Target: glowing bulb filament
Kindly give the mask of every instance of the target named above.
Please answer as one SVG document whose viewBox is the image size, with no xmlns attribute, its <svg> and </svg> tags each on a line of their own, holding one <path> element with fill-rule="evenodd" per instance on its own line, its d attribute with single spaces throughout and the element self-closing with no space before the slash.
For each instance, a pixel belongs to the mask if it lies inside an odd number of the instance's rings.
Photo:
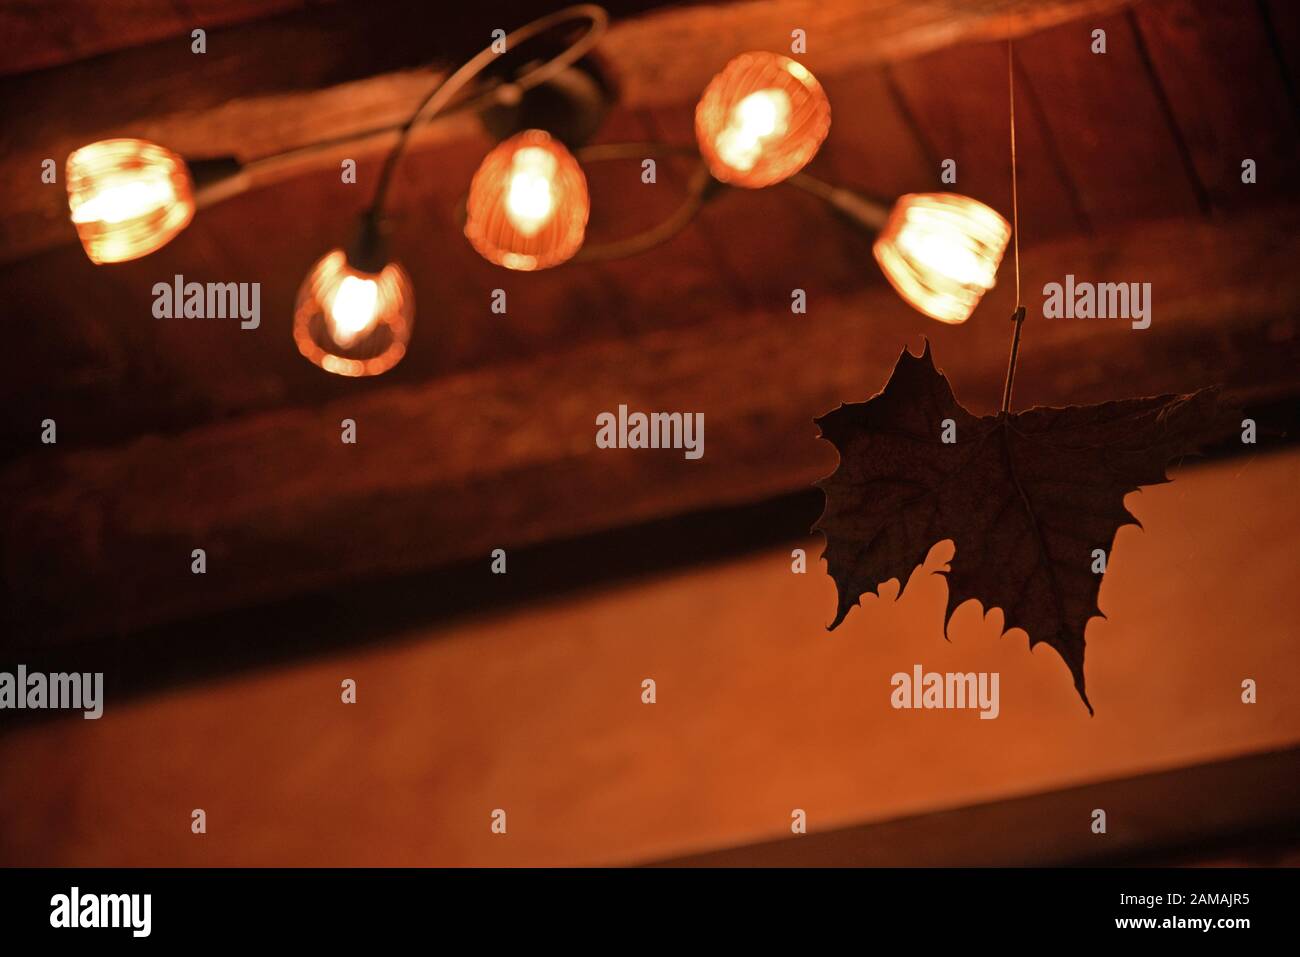
<svg viewBox="0 0 1300 957">
<path fill-rule="evenodd" d="M 368 331 L 376 323 L 379 288 L 376 281 L 349 275 L 344 277 L 338 286 L 325 313 L 334 339 L 342 347 L 348 347 L 362 334 Z"/>
<path fill-rule="evenodd" d="M 977 285 L 990 289 L 994 283 L 994 273 L 989 260 L 982 260 L 960 234 L 955 234 L 939 229 L 919 225 L 900 234 L 898 238 L 898 245 L 902 251 L 927 267 L 961 285 Z"/>
<path fill-rule="evenodd" d="M 558 165 L 555 156 L 547 150 L 537 147 L 524 147 L 515 152 L 512 162 L 505 203 L 507 216 L 513 226 L 524 236 L 534 236 L 551 218 L 555 209 L 553 181 Z"/>
<path fill-rule="evenodd" d="M 573 155 L 545 131 L 530 128 L 503 141 L 486 155 L 472 179 L 466 205 L 465 235 L 476 250 L 489 261 L 509 269 L 528 271 L 553 267 L 571 258 L 582 246 L 590 205 L 585 176 Z"/>
<path fill-rule="evenodd" d="M 791 106 L 790 96 L 781 89 L 764 89 L 745 96 L 732 110 L 727 126 L 717 135 L 716 148 L 719 157 L 734 169 L 745 171 L 752 170 L 762 154 L 765 144 L 774 139 L 784 136 L 788 129 Z"/>
<path fill-rule="evenodd" d="M 109 224 L 116 224 L 158 210 L 175 201 L 177 197 L 170 177 L 163 175 L 147 175 L 129 179 L 118 179 L 105 183 L 100 190 L 73 210 L 72 219 L 74 223 L 87 223 L 99 221 Z"/>
<path fill-rule="evenodd" d="M 343 249 L 335 249 L 316 262 L 300 286 L 294 313 L 293 337 L 301 354 L 327 372 L 353 377 L 381 375 L 399 362 L 406 352 L 414 319 L 414 295 L 409 278 L 399 264 L 390 261 L 375 273 L 354 268 Z"/>
</svg>

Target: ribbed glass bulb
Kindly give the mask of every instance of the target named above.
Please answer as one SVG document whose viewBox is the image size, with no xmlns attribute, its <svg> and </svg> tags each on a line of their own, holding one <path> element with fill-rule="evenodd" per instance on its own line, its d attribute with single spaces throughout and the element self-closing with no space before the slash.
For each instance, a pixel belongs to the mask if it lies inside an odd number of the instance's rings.
<svg viewBox="0 0 1300 957">
<path fill-rule="evenodd" d="M 972 313 L 985 293 L 995 285 L 997 270 L 1011 234 L 1010 224 L 991 207 L 968 197 L 951 193 L 908 194 L 899 198 L 872 250 L 886 277 L 904 300 L 927 316 L 952 324 L 964 322 Z"/>
<path fill-rule="evenodd" d="M 746 188 L 760 188 L 778 183 L 799 171 L 816 155 L 830 128 L 830 104 L 819 82 L 803 65 L 787 57 L 766 52 L 751 52 L 733 59 L 707 86 L 696 108 L 695 125 L 698 146 L 715 179 Z"/>
<path fill-rule="evenodd" d="M 315 263 L 299 289 L 294 320 L 294 338 L 301 354 L 328 372 L 353 377 L 378 375 L 395 366 L 406 353 L 414 320 L 414 297 L 409 277 L 399 264 L 390 263 L 374 274 L 353 267 L 343 249 L 335 249 Z"/>
<path fill-rule="evenodd" d="M 66 176 L 71 217 L 87 255 L 96 264 L 122 262 L 142 257 L 162 247 L 188 225 L 195 212 L 191 175 L 184 161 L 172 151 L 143 140 L 122 138 L 94 142 L 73 152 L 67 159 Z"/>
<path fill-rule="evenodd" d="M 542 130 L 526 130 L 504 141 L 487 154 L 472 180 L 467 203 L 466 236 L 477 251 L 489 261 L 513 270 L 541 270 L 568 261 L 582 246 L 590 208 L 586 179 L 574 156 L 561 143 Z"/>
</svg>

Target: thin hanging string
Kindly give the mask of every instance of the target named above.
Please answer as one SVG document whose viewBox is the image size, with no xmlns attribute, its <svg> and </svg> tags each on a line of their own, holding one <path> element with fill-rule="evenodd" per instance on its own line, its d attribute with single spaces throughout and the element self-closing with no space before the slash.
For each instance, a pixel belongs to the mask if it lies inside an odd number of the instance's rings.
<svg viewBox="0 0 1300 957">
<path fill-rule="evenodd" d="M 1008 81 L 1010 125 L 1010 141 L 1013 248 L 1016 308 L 1012 317 L 1015 324 L 1001 409 L 1005 416 L 1009 411 L 1022 324 L 1025 316 L 1025 308 L 1021 302 L 1021 279 L 1019 243 L 1017 169 L 1014 82 L 1014 66 L 1012 40 L 1009 36 L 1007 43 Z"/>
<path fill-rule="evenodd" d="M 1019 242 L 1017 172 L 1016 131 L 1013 58 L 1012 53 L 1012 40 L 1008 38 L 1008 78 L 1010 129 L 1011 186 L 1013 221 L 1013 255 L 1015 271 L 1016 304 L 1018 308 L 1021 303 L 1021 288 Z"/>
</svg>

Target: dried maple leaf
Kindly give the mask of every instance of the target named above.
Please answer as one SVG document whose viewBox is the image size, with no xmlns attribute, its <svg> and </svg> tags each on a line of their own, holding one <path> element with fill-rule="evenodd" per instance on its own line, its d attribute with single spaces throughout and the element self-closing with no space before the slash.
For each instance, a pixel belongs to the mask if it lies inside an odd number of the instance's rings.
<svg viewBox="0 0 1300 957">
<path fill-rule="evenodd" d="M 826 508 L 814 528 L 826 536 L 825 561 L 838 590 L 838 610 L 829 630 L 838 626 L 861 595 L 896 577 L 901 594 L 913 569 L 923 563 L 933 544 L 951 538 L 956 550 L 950 563 L 945 631 L 955 609 L 970 597 L 1004 612 L 1004 629 L 1023 628 L 1032 647 L 1045 641 L 1062 656 L 1089 711 L 1083 672 L 1085 627 L 1092 617 L 1104 617 L 1096 604 L 1102 575 L 1094 573 L 1094 548 L 1109 553 L 1119 526 L 1138 523 L 1122 504 L 1125 494 L 1141 486 L 1168 482 L 1164 469 L 1173 458 L 1191 453 L 1223 429 L 1216 389 L 1063 408 L 1037 407 L 1024 412 L 976 417 L 959 405 L 946 378 L 934 367 L 928 342 L 920 358 L 904 349 L 883 391 L 865 402 L 844 405 L 815 420 L 823 437 L 835 445 L 841 461 L 834 473 L 816 484 L 825 492 Z M 944 443 L 945 425 L 955 442 Z"/>
</svg>

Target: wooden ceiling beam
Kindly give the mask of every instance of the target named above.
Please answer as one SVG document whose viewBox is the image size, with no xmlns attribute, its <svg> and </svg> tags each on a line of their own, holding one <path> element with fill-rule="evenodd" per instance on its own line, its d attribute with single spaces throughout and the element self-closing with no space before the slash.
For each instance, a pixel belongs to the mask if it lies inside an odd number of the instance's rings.
<svg viewBox="0 0 1300 957">
<path fill-rule="evenodd" d="M 40 183 L 41 161 L 52 157 L 60 168 L 69 153 L 85 143 L 113 136 L 138 136 L 156 141 L 190 158 L 234 156 L 243 162 L 327 143 L 329 148 L 261 169 L 252 184 L 269 185 L 307 169 L 337 169 L 340 158 L 366 159 L 391 145 L 394 130 L 436 80 L 442 65 L 467 55 L 487 40 L 491 29 L 528 19 L 526 5 L 441 25 L 431 32 L 427 6 L 400 0 L 379 0 L 368 4 L 336 4 L 210 31 L 207 54 L 192 54 L 188 34 L 49 69 L 0 79 L 0 111 L 6 116 L 0 176 L 0 262 L 16 260 L 73 239 L 63 184 Z M 623 107 L 634 108 L 691 103 L 728 58 L 747 49 L 788 49 L 793 29 L 805 30 L 808 46 L 801 58 L 816 73 L 829 77 L 970 40 L 1018 35 L 1085 15 L 1124 6 L 1127 0 L 992 0 L 920 4 L 889 0 L 760 0 L 659 10 L 633 17 L 652 3 L 609 3 L 616 20 L 597 52 L 611 66 Z M 458 134 L 454 128 L 424 131 L 415 148 Z"/>
<path fill-rule="evenodd" d="M 710 508 L 753 502 L 806 487 L 834 467 L 834 451 L 818 439 L 811 419 L 844 401 L 861 401 L 881 388 L 904 342 L 917 351 L 927 335 L 960 400 L 975 412 L 995 409 L 1002 389 L 1013 297 L 1008 270 L 969 323 L 954 328 L 923 319 L 882 286 L 841 297 L 813 292 L 807 316 L 791 316 L 786 305 L 462 373 L 420 384 L 359 393 L 312 407 L 254 415 L 169 437 L 145 437 L 118 448 L 65 452 L 41 446 L 0 473 L 2 586 L 10 633 L 29 643 L 116 632 L 314 591 L 358 579 L 482 558 L 494 547 L 518 547 Z M 1295 391 L 1300 209 L 1288 207 L 1223 223 L 1168 222 L 1144 225 L 1100 240 L 1064 239 L 1025 252 L 1023 271 L 1029 315 L 1017 378 L 1017 398 L 1024 404 L 1059 404 L 1192 389 L 1221 381 L 1241 399 L 1272 399 Z M 1097 281 L 1150 281 L 1154 317 L 1150 329 L 1133 330 L 1126 320 L 1042 320 L 1040 289 L 1068 274 Z M 623 403 L 633 410 L 704 413 L 705 455 L 695 462 L 672 450 L 601 450 L 595 446 L 596 416 Z M 358 444 L 342 445 L 339 426 L 345 417 L 357 421 Z M 191 575 L 190 554 L 197 547 L 207 552 L 207 575 Z"/>
<path fill-rule="evenodd" d="M 110 5 L 97 0 L 0 0 L 0 34 L 6 38 L 5 56 L 0 61 L 0 76 L 44 69 L 176 36 L 187 36 L 195 28 L 209 29 L 268 17 L 307 6 L 308 0 L 184 0 L 122 0 Z"/>
</svg>

